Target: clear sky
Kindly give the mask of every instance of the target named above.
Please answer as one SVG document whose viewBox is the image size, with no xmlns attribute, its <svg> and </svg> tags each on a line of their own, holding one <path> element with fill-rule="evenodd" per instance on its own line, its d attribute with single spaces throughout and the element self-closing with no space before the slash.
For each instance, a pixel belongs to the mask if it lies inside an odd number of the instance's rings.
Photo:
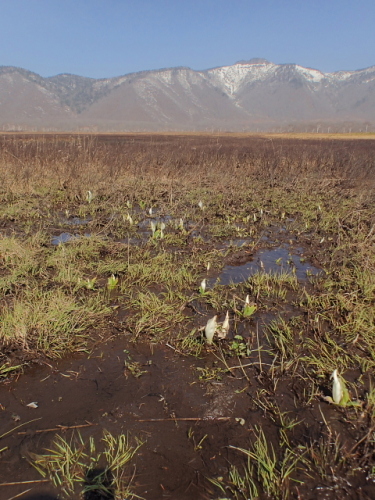
<svg viewBox="0 0 375 500">
<path fill-rule="evenodd" d="M 353 70 L 375 65 L 375 0 L 0 0 L 0 65 L 17 66 L 33 71 L 43 76 L 70 73 L 97 78 L 117 76 L 137 71 L 187 65 L 195 70 L 232 64 L 238 61 L 259 57 L 278 63 L 295 63 L 324 71 Z"/>
</svg>

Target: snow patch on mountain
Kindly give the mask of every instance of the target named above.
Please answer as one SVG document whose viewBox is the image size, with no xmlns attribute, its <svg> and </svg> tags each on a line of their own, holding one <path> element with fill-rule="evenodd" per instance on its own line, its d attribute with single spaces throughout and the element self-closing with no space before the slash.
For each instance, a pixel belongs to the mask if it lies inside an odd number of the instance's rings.
<svg viewBox="0 0 375 500">
<path fill-rule="evenodd" d="M 307 68 L 297 65 L 296 66 L 296 70 L 307 80 L 314 83 L 318 83 L 322 81 L 322 80 L 326 78 L 326 75 L 318 70 Z"/>
<path fill-rule="evenodd" d="M 246 83 L 263 79 L 273 72 L 277 65 L 267 62 L 257 64 L 250 63 L 238 63 L 234 65 L 211 69 L 206 72 L 228 95 L 232 96 L 237 93 L 242 84 L 246 81 Z"/>
<path fill-rule="evenodd" d="M 331 73 L 327 73 L 327 77 L 331 80 L 335 81 L 344 81 L 350 78 L 354 73 L 355 72 L 349 71 L 339 71 L 337 72 Z"/>
<path fill-rule="evenodd" d="M 171 85 L 172 83 L 172 72 L 171 70 L 168 70 L 164 71 L 160 71 L 159 73 L 152 75 L 155 79 L 160 81 L 164 83 L 164 84 Z"/>
</svg>

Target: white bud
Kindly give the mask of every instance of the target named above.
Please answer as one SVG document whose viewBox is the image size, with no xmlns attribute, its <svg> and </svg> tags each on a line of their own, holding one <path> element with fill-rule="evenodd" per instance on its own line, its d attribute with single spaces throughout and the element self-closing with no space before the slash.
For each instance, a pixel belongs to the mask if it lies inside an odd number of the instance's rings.
<svg viewBox="0 0 375 500">
<path fill-rule="evenodd" d="M 341 378 L 337 373 L 337 369 L 335 369 L 331 375 L 331 379 L 333 379 L 332 396 L 334 403 L 339 404 L 342 399 L 344 394 L 344 390 L 343 385 Z"/>
<path fill-rule="evenodd" d="M 88 189 L 86 198 L 89 204 L 90 204 L 93 199 L 93 195 L 91 191 L 89 190 Z"/>
<path fill-rule="evenodd" d="M 218 332 L 218 338 L 223 339 L 225 339 L 227 336 L 229 332 L 229 326 L 230 328 L 229 321 L 229 311 L 227 311 L 225 319 L 222 325 L 220 330 Z"/>
<path fill-rule="evenodd" d="M 205 335 L 207 343 L 208 344 L 212 344 L 214 335 L 216 331 L 217 327 L 217 315 L 214 316 L 214 317 L 208 320 L 205 329 Z"/>
</svg>

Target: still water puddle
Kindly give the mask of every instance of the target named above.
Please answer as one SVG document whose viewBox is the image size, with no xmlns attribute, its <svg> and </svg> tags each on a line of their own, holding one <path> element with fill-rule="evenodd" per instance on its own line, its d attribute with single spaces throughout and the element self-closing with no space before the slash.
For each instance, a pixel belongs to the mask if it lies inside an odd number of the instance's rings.
<svg viewBox="0 0 375 500">
<path fill-rule="evenodd" d="M 286 273 L 284 272 L 294 273 L 299 281 L 306 281 L 308 276 L 315 276 L 323 271 L 304 261 L 304 259 L 301 255 L 291 254 L 287 248 L 280 247 L 274 249 L 262 250 L 258 252 L 253 256 L 252 260 L 241 265 L 235 266 L 226 265 L 218 278 L 211 278 L 207 281 L 209 286 L 214 286 L 217 280 L 223 285 L 228 285 L 232 283 L 237 284 L 245 281 L 251 276 L 258 272 L 273 273 Z"/>
<path fill-rule="evenodd" d="M 66 224 L 71 225 L 77 225 L 77 226 L 81 225 L 85 225 L 91 222 L 92 220 L 91 216 L 84 219 L 77 217 L 73 217 L 71 218 L 66 220 Z"/>
<path fill-rule="evenodd" d="M 65 232 L 51 238 L 51 244 L 56 246 L 60 244 L 66 243 L 74 239 L 80 238 L 81 236 L 89 237 L 92 235 L 89 233 L 85 233 L 84 235 L 74 234 L 76 235 L 66 232 Z"/>
<path fill-rule="evenodd" d="M 70 214 L 69 211 L 59 211 L 56 215 L 59 223 L 64 225 L 75 226 L 80 226 L 89 224 L 93 219 L 94 218 L 90 215 L 82 217 Z"/>
</svg>

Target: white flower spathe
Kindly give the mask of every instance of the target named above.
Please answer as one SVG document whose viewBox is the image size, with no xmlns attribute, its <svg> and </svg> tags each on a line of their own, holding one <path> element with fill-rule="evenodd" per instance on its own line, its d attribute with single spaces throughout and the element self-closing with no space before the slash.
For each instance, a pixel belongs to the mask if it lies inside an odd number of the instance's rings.
<svg viewBox="0 0 375 500">
<path fill-rule="evenodd" d="M 213 342 L 213 338 L 215 334 L 217 327 L 217 315 L 214 316 L 214 317 L 208 320 L 204 330 L 207 343 L 208 344 L 212 344 Z"/>
<path fill-rule="evenodd" d="M 333 379 L 332 396 L 334 403 L 339 404 L 340 404 L 344 394 L 344 388 L 343 383 L 340 376 L 338 375 L 337 370 L 336 368 L 331 375 L 331 379 Z"/>
<path fill-rule="evenodd" d="M 219 331 L 218 332 L 218 338 L 223 339 L 225 339 L 227 336 L 228 335 L 230 326 L 229 321 L 229 310 L 228 312 L 227 310 L 225 319 Z"/>
</svg>

